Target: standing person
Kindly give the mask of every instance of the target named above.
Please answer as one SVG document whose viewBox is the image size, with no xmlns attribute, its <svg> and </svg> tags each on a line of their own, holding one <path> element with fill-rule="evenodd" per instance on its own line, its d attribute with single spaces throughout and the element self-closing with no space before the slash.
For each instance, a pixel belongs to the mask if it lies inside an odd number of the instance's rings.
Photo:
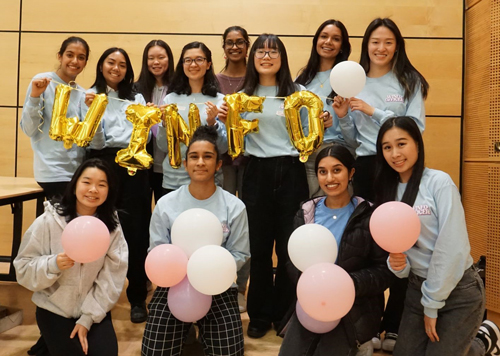
<svg viewBox="0 0 500 356">
<path fill-rule="evenodd" d="M 69 149 L 65 148 L 62 141 L 52 140 L 49 136 L 56 86 L 59 85 L 55 81 L 69 85 L 73 83 L 86 66 L 90 52 L 89 46 L 85 40 L 79 37 L 72 36 L 63 41 L 57 55 L 60 66 L 56 71 L 37 74 L 32 80 L 28 88 L 22 114 L 20 125 L 23 132 L 30 138 L 34 156 L 33 168 L 35 180 L 44 190 L 45 196 L 49 200 L 63 195 L 68 184 L 77 168 L 83 160 L 85 153 L 85 149 L 74 145 Z M 83 88 L 76 84 L 77 90 L 71 90 L 67 113 L 67 117 L 76 117 L 80 115 L 79 105 L 82 97 L 84 97 Z"/>
<path fill-rule="evenodd" d="M 36 306 L 36 320 L 41 333 L 41 339 L 27 354 L 38 355 L 66 356 L 70 355 L 109 356 L 118 355 L 118 341 L 112 323 L 110 311 L 118 300 L 124 286 L 127 268 L 128 249 L 116 214 L 115 205 L 117 189 L 112 172 L 108 166 L 98 159 L 92 159 L 84 162 L 75 172 L 60 202 L 45 202 L 45 213 L 37 218 L 25 234 L 17 256 L 14 262 L 18 283 L 34 292 L 32 299 Z M 110 232 L 110 245 L 105 255 L 93 262 L 83 264 L 74 261 L 64 253 L 61 238 L 64 230 L 69 222 L 79 216 L 95 216 L 105 224 Z"/>
<path fill-rule="evenodd" d="M 167 195 L 160 199 L 153 213 L 150 230 L 151 240 L 151 248 L 164 243 L 171 243 L 170 233 L 175 219 L 184 211 L 194 208 L 200 208 L 208 210 L 215 214 L 224 228 L 222 247 L 226 248 L 233 256 L 239 270 L 249 256 L 249 245 L 247 216 L 244 204 L 238 198 L 215 185 L 215 175 L 222 165 L 218 148 L 218 133 L 214 127 L 202 126 L 195 131 L 186 153 L 184 164 L 190 178 L 190 183 Z M 196 322 L 200 330 L 201 341 L 204 347 L 205 355 L 244 356 L 244 343 L 243 330 L 237 300 L 237 290 L 234 285 L 226 291 L 213 297 L 212 305 L 206 316 Z M 168 304 L 168 296 L 169 288 L 157 287 L 149 306 L 150 312 L 143 337 L 142 355 L 153 356 L 167 355 L 176 356 L 181 355 L 185 338 L 192 323 L 183 322 L 175 318 L 170 311 Z"/>
<path fill-rule="evenodd" d="M 220 86 L 222 94 L 232 94 L 241 90 L 245 78 L 246 68 L 246 60 L 250 42 L 247 31 L 243 28 L 239 26 L 231 26 L 225 30 L 222 38 L 226 64 L 222 71 L 216 76 Z M 248 158 L 243 156 L 238 157 L 234 160 L 226 153 L 222 155 L 223 189 L 235 195 L 242 199 L 242 187 L 244 171 Z M 238 300 L 239 308 L 242 313 L 246 311 L 246 299 L 245 295 L 247 288 L 250 270 L 250 259 L 238 272 L 237 280 L 238 290 Z M 219 118 L 227 117 L 227 112 L 223 111 Z"/>
<path fill-rule="evenodd" d="M 172 51 L 168 44 L 162 40 L 152 40 L 146 46 L 143 53 L 141 74 L 134 86 L 138 93 L 142 94 L 147 103 L 151 103 L 158 107 L 163 106 L 163 101 L 167 93 L 168 87 L 175 71 L 173 67 L 174 61 Z M 153 157 L 154 161 L 153 166 L 149 171 L 149 182 L 156 203 L 163 194 L 162 186 L 163 176 L 162 162 L 167 155 L 156 146 L 156 138 L 158 131 L 158 125 L 151 127 L 152 137 L 147 146 L 147 150 Z"/>
<path fill-rule="evenodd" d="M 399 337 L 394 350 L 395 356 L 444 355 L 498 355 L 500 330 L 492 321 L 486 321 L 481 325 L 485 304 L 484 286 L 473 264 L 463 209 L 457 187 L 446 173 L 424 167 L 425 156 L 424 145 L 420 130 L 412 117 L 395 117 L 389 119 L 381 126 L 376 144 L 377 152 L 377 205 L 394 200 L 401 201 L 413 207 L 418 214 L 421 224 L 420 236 L 414 246 L 405 253 L 390 254 L 388 262 L 394 274 L 400 278 L 409 277 L 404 310 L 399 331 Z"/>
<path fill-rule="evenodd" d="M 248 312 L 250 321 L 247 332 L 250 337 L 259 338 L 264 336 L 274 323 L 276 329 L 292 301 L 293 291 L 284 266 L 289 259 L 287 248 L 288 239 L 293 229 L 293 218 L 301 202 L 308 198 L 307 180 L 304 165 L 299 160 L 299 153 L 292 145 L 286 127 L 283 98 L 303 88 L 293 82 L 290 73 L 285 46 L 277 36 L 270 34 L 261 34 L 251 48 L 243 90 L 247 95 L 266 96 L 262 113 L 243 113 L 242 117 L 248 120 L 259 119 L 259 132 L 247 135 L 245 141 L 245 154 L 250 157 L 243 181 L 243 200 L 248 211 L 252 258 L 248 299 Z M 278 262 L 276 274 L 273 279 L 273 247 L 275 243 Z M 308 129 L 307 117 L 301 117 L 304 130 Z"/>
<path fill-rule="evenodd" d="M 96 94 L 106 93 L 108 97 L 108 104 L 102 117 L 100 127 L 90 145 L 89 156 L 101 158 L 111 166 L 117 178 L 119 186 L 119 199 L 117 203 L 119 219 L 130 251 L 129 260 L 127 296 L 131 306 L 131 321 L 135 323 L 145 322 L 147 318 L 147 313 L 145 301 L 147 294 L 147 278 L 144 267 L 148 246 L 148 232 L 151 210 L 150 190 L 148 182 L 148 175 L 146 170 L 138 170 L 134 176 L 129 175 L 126 168 L 121 167 L 115 162 L 116 154 L 119 150 L 128 147 L 133 129 L 133 124 L 126 119 L 125 109 L 133 102 L 146 105 L 143 95 L 134 93 L 133 86 L 134 72 L 127 52 L 121 48 L 113 47 L 106 50 L 99 59 L 96 70 L 96 80 L 86 94 L 85 101 L 82 105 L 82 111 L 86 112 Z"/>
<path fill-rule="evenodd" d="M 177 104 L 178 112 L 189 127 L 188 115 L 190 103 L 195 103 L 199 109 L 201 125 L 215 126 L 219 135 L 217 142 L 218 148 L 221 153 L 227 152 L 227 141 L 225 125 L 217 121 L 218 109 L 224 97 L 220 92 L 219 86 L 213 69 L 211 52 L 205 44 L 200 42 L 191 42 L 183 47 L 168 93 L 163 102 L 165 105 Z M 166 194 L 180 187 L 189 183 L 190 178 L 187 171 L 182 167 L 175 169 L 171 166 L 168 157 L 163 162 L 163 193 Z M 157 145 L 164 152 L 168 151 L 165 123 L 159 129 L 157 139 Z M 181 157 L 184 157 L 187 149 L 186 145 L 181 144 Z M 222 186 L 222 175 L 220 172 L 216 178 L 218 184 Z"/>
<path fill-rule="evenodd" d="M 351 47 L 347 30 L 342 22 L 332 19 L 322 23 L 317 30 L 313 38 L 311 52 L 307 65 L 301 71 L 295 82 L 304 86 L 308 90 L 318 95 L 323 101 L 324 109 L 329 115 L 326 119 L 324 136 L 322 148 L 328 147 L 334 144 L 340 144 L 347 147 L 353 154 L 357 144 L 355 140 L 348 143 L 343 136 L 339 125 L 339 121 L 331 105 L 332 100 L 326 98 L 332 98 L 336 94 L 331 90 L 330 79 L 330 73 L 333 67 L 339 63 L 347 60 L 351 52 Z M 314 168 L 316 155 L 322 149 L 319 149 L 311 155 L 305 165 L 308 181 L 310 198 L 320 193 L 317 177 Z M 331 126 L 329 126 L 331 116 Z"/>
<path fill-rule="evenodd" d="M 370 203 L 359 197 L 352 197 L 348 189 L 354 174 L 354 158 L 348 149 L 340 145 L 334 145 L 324 149 L 318 153 L 315 162 L 318 184 L 326 196 L 317 197 L 303 203 L 295 218 L 295 227 L 311 223 L 319 224 L 329 229 L 335 237 L 339 248 L 336 264 L 345 269 L 353 280 L 355 287 L 355 301 L 353 307 L 336 328 L 326 334 L 317 334 L 307 330 L 300 323 L 295 312 L 295 304 L 291 309 L 291 318 L 287 326 L 284 340 L 280 350 L 280 355 L 288 356 L 299 355 L 316 356 L 325 355 L 346 356 L 356 354 L 357 346 L 367 354 L 373 354 L 372 337 L 378 330 L 383 311 L 384 292 L 391 282 L 391 274 L 386 264 L 388 254 L 375 243 L 370 233 L 369 224 L 372 208 Z M 300 272 L 289 262 L 294 273 L 293 280 L 297 283 Z"/>
</svg>

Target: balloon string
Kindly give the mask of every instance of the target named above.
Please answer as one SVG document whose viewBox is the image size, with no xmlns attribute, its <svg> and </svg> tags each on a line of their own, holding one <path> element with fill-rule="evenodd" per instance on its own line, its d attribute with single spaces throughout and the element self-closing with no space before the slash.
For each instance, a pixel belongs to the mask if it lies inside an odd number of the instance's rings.
<svg viewBox="0 0 500 356">
<path fill-rule="evenodd" d="M 286 97 L 269 96 L 264 96 L 264 98 L 275 99 L 286 99 Z M 334 98 L 327 97 L 323 96 L 319 96 L 319 95 L 317 96 L 323 99 L 335 100 L 334 99 Z"/>
<path fill-rule="evenodd" d="M 81 89 L 79 89 L 76 87 L 74 87 L 65 83 L 59 82 L 53 79 L 52 80 L 52 81 L 58 84 L 68 86 L 72 89 L 71 90 L 81 91 L 80 92 L 86 93 L 86 91 Z M 117 98 L 111 97 L 108 96 L 108 99 L 111 99 L 119 101 L 126 102 L 132 104 L 136 103 L 129 100 Z M 70 84 L 73 83 L 76 85 L 76 82 L 72 81 L 71 80 Z"/>
</svg>

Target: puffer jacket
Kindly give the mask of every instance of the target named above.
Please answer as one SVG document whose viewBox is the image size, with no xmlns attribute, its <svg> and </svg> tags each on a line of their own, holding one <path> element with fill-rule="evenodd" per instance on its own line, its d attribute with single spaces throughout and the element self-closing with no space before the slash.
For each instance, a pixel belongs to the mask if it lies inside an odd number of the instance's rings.
<svg viewBox="0 0 500 356">
<path fill-rule="evenodd" d="M 355 288 L 355 301 L 353 307 L 343 320 L 349 339 L 350 345 L 354 347 L 365 343 L 378 333 L 384 306 L 384 292 L 390 285 L 393 277 L 386 264 L 388 253 L 380 248 L 372 238 L 369 228 L 369 222 L 373 209 L 370 203 L 357 196 L 352 199 L 357 202 L 357 206 L 349 219 L 343 234 L 338 251 L 337 264 L 349 273 L 354 282 Z M 324 197 L 318 197 L 304 202 L 295 217 L 294 225 L 295 229 L 303 224 L 314 223 L 314 215 L 316 204 Z M 291 280 L 296 286 L 301 273 L 290 261 L 287 266 Z M 277 330 L 279 335 L 284 335 L 287 323 L 295 311 L 295 304 L 294 302 L 281 324 L 281 330 Z"/>
</svg>

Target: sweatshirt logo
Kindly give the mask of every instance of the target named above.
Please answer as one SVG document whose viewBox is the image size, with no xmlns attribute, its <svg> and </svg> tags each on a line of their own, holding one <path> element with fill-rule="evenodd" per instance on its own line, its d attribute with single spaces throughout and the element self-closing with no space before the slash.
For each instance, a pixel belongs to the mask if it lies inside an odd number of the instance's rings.
<svg viewBox="0 0 500 356">
<path fill-rule="evenodd" d="M 431 215 L 431 210 L 429 206 L 427 205 L 416 205 L 418 206 L 414 206 L 414 210 L 415 210 L 418 216 L 425 215 Z"/>
<path fill-rule="evenodd" d="M 398 94 L 390 94 L 386 96 L 385 102 L 404 102 L 404 99 L 402 95 Z"/>
</svg>

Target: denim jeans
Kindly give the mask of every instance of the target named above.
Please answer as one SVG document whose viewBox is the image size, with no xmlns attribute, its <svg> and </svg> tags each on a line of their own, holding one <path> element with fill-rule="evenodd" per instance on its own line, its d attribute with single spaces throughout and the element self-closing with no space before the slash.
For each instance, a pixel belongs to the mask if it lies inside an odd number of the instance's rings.
<svg viewBox="0 0 500 356">
<path fill-rule="evenodd" d="M 465 271 L 462 278 L 446 300 L 445 306 L 438 311 L 436 330 L 440 341 L 432 343 L 425 332 L 424 319 L 424 309 L 421 303 L 422 294 L 421 287 L 425 279 L 410 273 L 408 287 L 406 295 L 405 306 L 399 330 L 398 340 L 395 347 L 393 356 L 472 356 L 485 355 L 485 345 L 475 337 L 482 321 L 485 307 L 485 294 L 483 284 L 474 266 Z"/>
</svg>

